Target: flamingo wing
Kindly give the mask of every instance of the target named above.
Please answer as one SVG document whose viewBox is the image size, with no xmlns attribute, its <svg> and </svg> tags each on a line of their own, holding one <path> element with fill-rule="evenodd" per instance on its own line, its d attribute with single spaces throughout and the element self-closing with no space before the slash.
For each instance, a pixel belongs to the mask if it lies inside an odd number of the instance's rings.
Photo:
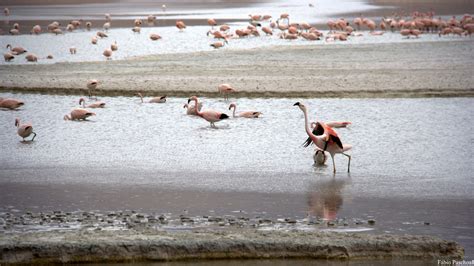
<svg viewBox="0 0 474 266">
<path fill-rule="evenodd" d="M 325 130 L 321 123 L 319 122 L 317 122 L 315 127 L 314 128 L 312 132 L 314 134 L 312 135 L 321 136 L 324 134 Z M 309 136 L 303 144 L 304 147 L 307 147 L 313 143 L 312 139 Z"/>
<path fill-rule="evenodd" d="M 336 143 L 341 149 L 343 149 L 343 145 L 336 131 L 328 125 L 321 122 L 317 122 L 316 125 L 313 130 L 313 135 L 318 136 L 322 136 L 324 135 L 329 137 L 325 138 L 327 141 Z M 312 140 L 309 136 L 303 144 L 304 147 L 307 147 L 314 142 Z"/>
<path fill-rule="evenodd" d="M 347 121 L 329 121 L 331 122 L 326 122 L 326 125 L 332 128 L 345 128 L 352 124 L 351 122 Z"/>
</svg>

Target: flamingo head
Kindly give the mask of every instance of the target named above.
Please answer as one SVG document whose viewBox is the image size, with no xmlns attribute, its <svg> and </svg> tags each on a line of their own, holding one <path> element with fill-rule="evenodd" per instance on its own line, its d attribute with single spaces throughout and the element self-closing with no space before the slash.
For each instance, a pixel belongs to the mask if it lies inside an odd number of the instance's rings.
<svg viewBox="0 0 474 266">
<path fill-rule="evenodd" d="M 231 110 L 232 108 L 236 108 L 236 104 L 234 103 L 232 103 L 230 104 L 228 109 Z"/>
<path fill-rule="evenodd" d="M 184 104 L 183 108 L 188 108 L 189 105 L 187 103 L 185 104 Z"/>
<path fill-rule="evenodd" d="M 81 104 L 85 102 L 84 98 L 80 98 L 79 101 L 79 105 L 83 105 Z"/>
<path fill-rule="evenodd" d="M 297 106 L 303 111 L 307 110 L 306 109 L 306 106 L 303 104 L 299 102 L 297 102 L 292 106 Z"/>
<path fill-rule="evenodd" d="M 188 99 L 188 104 L 192 101 L 196 101 L 197 103 L 198 98 L 196 96 L 192 96 L 192 97 Z"/>
<path fill-rule="evenodd" d="M 20 122 L 19 118 L 16 118 L 15 121 L 15 125 L 17 128 L 20 124 Z"/>
</svg>

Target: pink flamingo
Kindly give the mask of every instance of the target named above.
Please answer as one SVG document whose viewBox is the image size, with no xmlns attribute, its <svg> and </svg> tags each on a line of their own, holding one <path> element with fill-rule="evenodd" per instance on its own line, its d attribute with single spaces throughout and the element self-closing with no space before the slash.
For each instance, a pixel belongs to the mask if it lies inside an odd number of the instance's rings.
<svg viewBox="0 0 474 266">
<path fill-rule="evenodd" d="M 152 98 L 147 102 L 152 103 L 165 103 L 166 101 L 166 97 L 168 96 L 164 95 L 166 96 L 154 97 Z M 144 103 L 143 98 L 142 92 L 141 94 L 140 92 L 136 94 L 141 98 L 141 102 Z"/>
<path fill-rule="evenodd" d="M 85 109 L 80 108 L 76 108 L 71 111 L 70 115 L 66 115 L 64 116 L 64 120 L 87 120 L 87 118 L 91 116 L 95 116 L 96 114 Z"/>
<path fill-rule="evenodd" d="M 235 118 L 239 117 L 248 118 L 257 118 L 263 113 L 255 111 L 250 111 L 240 112 L 237 116 L 236 113 L 236 105 L 235 103 L 231 103 L 229 107 L 229 109 L 230 111 L 233 107 L 233 117 Z"/>
<path fill-rule="evenodd" d="M 227 114 L 223 113 L 213 110 L 206 110 L 201 112 L 198 108 L 199 104 L 198 99 L 196 96 L 192 96 L 192 97 L 188 99 L 188 105 L 191 101 L 195 101 L 195 106 L 194 104 L 196 114 L 206 120 L 206 121 L 210 122 L 211 127 L 216 128 L 217 128 L 214 123 L 220 121 L 224 119 L 228 119 L 229 117 Z"/>
<path fill-rule="evenodd" d="M 227 84 L 220 84 L 218 87 L 218 89 L 219 93 L 224 95 L 224 99 L 227 100 L 228 100 L 228 94 L 236 92 L 236 91 L 231 85 Z"/>
<path fill-rule="evenodd" d="M 343 145 L 337 134 L 334 130 L 323 123 L 319 122 L 320 126 L 316 126 L 312 132 L 309 126 L 308 119 L 307 110 L 305 105 L 299 102 L 298 102 L 293 105 L 298 106 L 303 112 L 305 120 L 305 130 L 308 135 L 310 140 L 305 142 L 304 145 L 306 147 L 313 143 L 322 151 L 327 151 L 330 153 L 333 165 L 333 171 L 335 174 L 336 170 L 334 159 L 334 154 L 340 153 L 345 156 L 349 158 L 348 165 L 348 172 L 350 172 L 350 166 L 351 156 L 343 152 L 351 149 L 353 147 L 347 144 Z"/>
<path fill-rule="evenodd" d="M 0 98 L 0 108 L 6 108 L 12 110 L 16 109 L 24 105 L 24 102 L 16 99 L 10 98 L 4 98 L 6 99 Z"/>
<path fill-rule="evenodd" d="M 87 105 L 88 108 L 104 108 L 106 104 L 106 103 L 102 101 L 100 101 Z M 79 105 L 82 105 L 83 108 L 86 108 L 85 100 L 84 98 L 80 98 L 79 101 Z"/>
<path fill-rule="evenodd" d="M 92 79 L 87 82 L 86 86 L 88 90 L 89 98 L 92 98 L 92 94 L 94 94 L 92 92 L 96 89 L 99 83 L 100 82 L 96 79 Z M 97 98 L 96 96 L 95 98 Z"/>
<path fill-rule="evenodd" d="M 186 27 L 185 23 L 183 21 L 179 20 L 180 21 L 176 21 L 176 27 L 181 31 L 183 31 Z"/>
<path fill-rule="evenodd" d="M 4 54 L 4 60 L 7 62 L 9 62 L 15 58 L 13 54 L 9 52 L 5 53 Z"/>
<path fill-rule="evenodd" d="M 23 138 L 23 141 L 25 141 L 25 138 L 29 137 L 32 133 L 33 134 L 33 138 L 30 140 L 33 141 L 37 134 L 34 131 L 33 133 L 33 128 L 31 123 L 26 123 L 22 124 L 20 123 L 20 119 L 16 118 L 15 121 L 15 126 L 18 128 L 17 132 L 19 136 Z"/>
<path fill-rule="evenodd" d="M 197 117 L 196 109 L 195 111 L 195 107 L 194 105 L 184 104 L 183 108 L 186 108 L 186 111 L 187 115 L 196 115 Z M 198 107 L 199 111 L 202 109 L 202 103 L 199 103 Z"/>
</svg>

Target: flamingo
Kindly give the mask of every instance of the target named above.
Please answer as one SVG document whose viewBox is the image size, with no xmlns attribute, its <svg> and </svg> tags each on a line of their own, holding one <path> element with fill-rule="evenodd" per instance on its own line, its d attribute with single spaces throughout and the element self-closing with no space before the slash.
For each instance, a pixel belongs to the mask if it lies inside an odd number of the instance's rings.
<svg viewBox="0 0 474 266">
<path fill-rule="evenodd" d="M 104 50 L 103 55 L 107 58 L 105 59 L 110 60 L 112 55 L 112 50 L 107 48 L 107 49 Z"/>
<path fill-rule="evenodd" d="M 36 35 L 40 34 L 42 30 L 40 25 L 35 25 L 30 32 L 32 34 L 36 34 Z"/>
<path fill-rule="evenodd" d="M 196 115 L 197 117 L 196 109 L 195 111 L 195 107 L 194 105 L 184 104 L 183 108 L 186 108 L 186 114 L 189 115 Z M 198 107 L 199 111 L 202 109 L 202 103 L 199 103 Z"/>
<path fill-rule="evenodd" d="M 218 86 L 218 89 L 219 93 L 224 95 L 224 99 L 227 100 L 228 100 L 228 94 L 236 92 L 236 91 L 231 85 L 227 84 L 222 84 Z"/>
<path fill-rule="evenodd" d="M 210 45 L 210 46 L 215 48 L 216 49 L 223 47 L 224 45 L 228 43 L 226 39 L 224 42 L 220 42 L 219 40 L 219 42 L 215 42 L 211 44 Z"/>
<path fill-rule="evenodd" d="M 10 11 L 9 8 L 5 7 L 4 10 L 4 14 L 5 16 L 9 16 L 10 15 Z"/>
<path fill-rule="evenodd" d="M 217 24 L 216 20 L 212 18 L 208 18 L 210 19 L 207 19 L 207 22 L 210 27 L 211 25 L 211 29 L 213 29 Z"/>
<path fill-rule="evenodd" d="M 33 128 L 31 123 L 27 123 L 21 124 L 19 118 L 16 118 L 15 121 L 15 125 L 18 129 L 17 130 L 17 134 L 24 139 L 22 140 L 25 141 L 25 138 L 29 137 L 32 133 L 33 134 L 33 138 L 30 140 L 33 141 L 37 134 L 34 131 L 33 133 Z"/>
<path fill-rule="evenodd" d="M 71 47 L 69 48 L 70 54 L 76 54 L 77 50 L 75 47 Z"/>
<path fill-rule="evenodd" d="M 158 40 L 162 38 L 159 34 L 153 33 L 151 33 L 149 38 L 154 41 Z"/>
<path fill-rule="evenodd" d="M 349 158 L 348 165 L 348 172 L 350 172 L 350 166 L 351 156 L 343 152 L 350 150 L 352 146 L 348 144 L 343 145 L 336 132 L 330 127 L 319 121 L 320 127 L 316 126 L 314 131 L 312 132 L 310 128 L 308 123 L 308 119 L 307 110 L 305 105 L 299 102 L 298 102 L 293 105 L 299 107 L 303 111 L 305 122 L 305 129 L 311 141 L 306 141 L 303 146 L 307 147 L 312 141 L 321 151 L 327 151 L 330 153 L 333 165 L 333 171 L 335 174 L 336 170 L 334 159 L 335 154 L 340 153 L 345 156 Z"/>
<path fill-rule="evenodd" d="M 195 101 L 195 106 L 194 104 L 196 114 L 204 119 L 209 122 L 212 128 L 217 128 L 214 123 L 225 119 L 228 119 L 229 117 L 227 114 L 223 113 L 213 110 L 206 110 L 201 112 L 198 108 L 199 104 L 198 99 L 196 96 L 192 96 L 192 97 L 188 99 L 188 105 L 191 101 Z"/>
<path fill-rule="evenodd" d="M 13 47 L 9 44 L 7 44 L 6 48 L 10 50 L 13 55 L 19 55 L 27 52 L 27 50 L 26 50 L 22 47 Z"/>
<path fill-rule="evenodd" d="M 4 98 L 6 99 L 0 98 L 0 108 L 5 108 L 13 110 L 18 108 L 24 105 L 24 102 L 16 99 L 10 98 Z"/>
<path fill-rule="evenodd" d="M 95 116 L 96 114 L 85 109 L 80 108 L 76 108 L 71 111 L 70 115 L 66 115 L 64 116 L 64 120 L 87 120 L 87 118 L 91 116 Z"/>
<path fill-rule="evenodd" d="M 88 105 L 87 104 L 87 108 L 104 108 L 106 104 L 104 103 L 106 102 L 99 101 Z M 80 98 L 79 101 L 79 105 L 82 105 L 83 108 L 86 108 L 85 100 L 84 98 Z"/>
<path fill-rule="evenodd" d="M 113 41 L 115 42 L 111 44 L 111 50 L 113 51 L 117 51 L 118 49 L 118 45 L 116 41 Z"/>
<path fill-rule="evenodd" d="M 231 110 L 233 107 L 233 117 L 235 118 L 239 117 L 248 118 L 257 118 L 263 113 L 256 111 L 250 111 L 240 112 L 237 116 L 236 113 L 236 105 L 235 103 L 231 103 L 229 106 L 229 110 Z"/>
<path fill-rule="evenodd" d="M 103 24 L 103 28 L 107 33 L 108 31 L 109 30 L 111 26 L 110 22 L 106 22 Z"/>
<path fill-rule="evenodd" d="M 141 32 L 141 28 L 137 26 L 136 25 L 133 29 L 132 27 L 132 32 L 140 34 Z"/>
<path fill-rule="evenodd" d="M 147 102 L 152 103 L 165 103 L 166 101 L 166 97 L 168 96 L 164 95 L 166 96 L 154 97 L 152 98 Z M 140 92 L 136 94 L 141 98 L 141 102 L 144 103 L 143 98 L 142 92 L 141 94 Z"/>
<path fill-rule="evenodd" d="M 92 26 L 92 22 L 86 22 L 85 26 L 86 24 L 86 28 L 89 32 Z"/>
<path fill-rule="evenodd" d="M 91 39 L 91 43 L 95 45 L 97 44 L 98 40 L 99 39 L 95 36 L 94 35 Z"/>
<path fill-rule="evenodd" d="M 176 21 L 176 27 L 181 31 L 183 31 L 186 27 L 185 23 L 183 21 L 179 20 L 180 21 Z"/>
<path fill-rule="evenodd" d="M 96 79 L 92 79 L 87 82 L 86 86 L 88 90 L 89 98 L 92 98 L 92 91 L 96 89 L 99 83 L 100 82 Z"/>
<path fill-rule="evenodd" d="M 36 55 L 31 53 L 32 54 L 27 54 L 25 57 L 28 62 L 37 62 L 38 60 L 37 56 Z"/>
<path fill-rule="evenodd" d="M 14 55 L 12 53 L 8 52 L 6 53 L 4 53 L 4 58 L 6 62 L 10 62 L 13 58 L 14 60 Z"/>
</svg>

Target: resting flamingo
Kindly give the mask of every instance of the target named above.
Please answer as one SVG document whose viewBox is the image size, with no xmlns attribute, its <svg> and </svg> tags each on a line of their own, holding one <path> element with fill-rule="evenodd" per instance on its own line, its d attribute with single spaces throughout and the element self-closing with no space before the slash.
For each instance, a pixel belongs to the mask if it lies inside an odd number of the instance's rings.
<svg viewBox="0 0 474 266">
<path fill-rule="evenodd" d="M 76 108 L 71 111 L 70 115 L 66 115 L 64 116 L 64 120 L 87 120 L 87 118 L 91 116 L 95 116 L 96 114 L 85 109 L 80 108 Z"/>
<path fill-rule="evenodd" d="M 23 138 L 23 141 L 25 141 L 25 138 L 29 137 L 32 133 L 33 134 L 33 138 L 30 140 L 33 141 L 37 134 L 34 131 L 33 133 L 33 128 L 31 123 L 27 123 L 21 124 L 19 118 L 16 118 L 15 121 L 15 125 L 18 129 L 17 132 L 19 136 Z"/>
<path fill-rule="evenodd" d="M 191 101 L 195 101 L 195 106 L 194 104 L 196 114 L 206 120 L 206 121 L 210 122 L 211 127 L 216 128 L 217 128 L 214 123 L 220 121 L 224 119 L 228 119 L 229 117 L 227 114 L 223 113 L 213 110 L 206 110 L 201 112 L 198 108 L 199 104 L 198 99 L 196 96 L 192 96 L 192 97 L 188 99 L 188 105 Z"/>
<path fill-rule="evenodd" d="M 104 108 L 106 104 L 106 103 L 102 101 L 100 101 L 87 105 L 88 108 Z M 83 108 L 86 108 L 85 100 L 84 98 L 80 98 L 79 101 L 79 105 L 82 105 Z"/>
<path fill-rule="evenodd" d="M 0 108 L 6 108 L 12 110 L 16 109 L 24 105 L 24 102 L 16 99 L 10 98 L 4 98 L 6 99 L 0 98 Z"/>
<path fill-rule="evenodd" d="M 166 101 L 166 97 L 168 96 L 164 95 L 166 96 L 154 97 L 152 98 L 147 102 L 152 103 L 165 103 Z M 141 103 L 144 103 L 143 98 L 142 92 L 141 94 L 140 92 L 136 94 L 141 98 Z"/>
<path fill-rule="evenodd" d="M 183 108 L 186 108 L 186 114 L 189 115 L 196 115 L 197 117 L 196 109 L 195 111 L 195 107 L 194 105 L 184 104 Z M 199 111 L 202 109 L 202 103 L 199 103 L 198 107 Z"/>
<path fill-rule="evenodd" d="M 329 152 L 333 163 L 333 171 L 335 174 L 336 170 L 334 159 L 334 154 L 340 153 L 349 158 L 348 165 L 348 172 L 350 172 L 350 166 L 351 156 L 343 152 L 350 150 L 352 146 L 348 144 L 343 145 L 336 132 L 330 127 L 319 121 L 320 127 L 316 126 L 314 131 L 312 132 L 309 126 L 308 119 L 307 110 L 305 105 L 299 102 L 298 102 L 293 105 L 298 106 L 303 112 L 305 120 L 305 129 L 311 141 L 307 141 L 303 144 L 306 148 L 311 142 L 315 144 L 320 150 Z"/>
<path fill-rule="evenodd" d="M 229 106 L 229 110 L 231 110 L 233 107 L 233 117 L 235 118 L 239 117 L 248 118 L 257 118 L 263 113 L 256 111 L 250 111 L 240 112 L 237 116 L 236 113 L 236 105 L 235 103 L 231 103 Z"/>
</svg>

